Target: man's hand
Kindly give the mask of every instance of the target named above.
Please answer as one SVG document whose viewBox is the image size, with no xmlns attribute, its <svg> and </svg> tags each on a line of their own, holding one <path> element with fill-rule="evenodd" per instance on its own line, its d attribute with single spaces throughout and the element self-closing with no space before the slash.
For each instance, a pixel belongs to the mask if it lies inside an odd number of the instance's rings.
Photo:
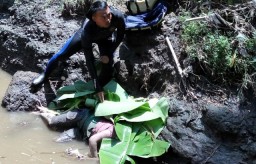
<svg viewBox="0 0 256 164">
<path fill-rule="evenodd" d="M 104 92 L 102 91 L 103 92 L 98 92 L 97 95 L 101 103 L 102 102 L 104 101 Z"/>
<path fill-rule="evenodd" d="M 107 64 L 109 61 L 109 57 L 107 56 L 100 56 L 100 61 L 105 64 Z"/>
</svg>

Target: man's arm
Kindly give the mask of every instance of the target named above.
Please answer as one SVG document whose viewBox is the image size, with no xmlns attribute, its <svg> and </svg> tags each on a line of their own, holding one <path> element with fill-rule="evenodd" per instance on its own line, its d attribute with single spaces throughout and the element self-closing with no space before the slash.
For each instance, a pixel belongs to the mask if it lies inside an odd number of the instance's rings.
<svg viewBox="0 0 256 164">
<path fill-rule="evenodd" d="M 84 49 L 84 53 L 86 60 L 86 64 L 90 74 L 91 78 L 93 79 L 94 87 L 97 93 L 98 92 L 102 92 L 103 90 L 102 86 L 99 84 L 99 80 L 97 75 L 97 71 L 94 63 L 95 61 L 95 59 L 93 55 L 92 48 L 92 42 L 90 38 L 91 37 L 89 33 L 84 31 L 82 34 L 82 45 Z"/>
</svg>

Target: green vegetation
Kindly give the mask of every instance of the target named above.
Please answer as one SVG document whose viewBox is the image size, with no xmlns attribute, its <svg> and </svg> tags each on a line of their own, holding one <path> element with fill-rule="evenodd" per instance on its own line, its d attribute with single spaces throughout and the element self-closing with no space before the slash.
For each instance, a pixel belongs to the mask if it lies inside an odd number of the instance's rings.
<svg viewBox="0 0 256 164">
<path fill-rule="evenodd" d="M 168 113 L 169 105 L 167 99 L 163 97 L 159 99 L 134 98 L 128 95 L 124 89 L 114 81 L 110 81 L 104 88 L 105 96 L 106 100 L 102 103 L 97 103 L 98 100 L 94 90 L 92 81 L 86 83 L 82 81 L 78 81 L 71 85 L 60 88 L 57 92 L 57 97 L 53 102 L 49 104 L 49 108 L 54 110 L 63 111 L 71 110 L 76 108 L 93 107 L 95 110 L 95 116 L 99 116 L 108 118 L 114 122 L 115 130 L 118 138 L 106 138 L 102 140 L 101 146 L 99 151 L 100 163 L 102 164 L 115 163 L 122 164 L 128 161 L 131 163 L 136 163 L 133 159 L 134 156 L 145 158 L 160 156 L 167 151 L 170 146 L 170 143 L 157 139 L 158 136 L 165 126 Z"/>
<path fill-rule="evenodd" d="M 84 16 L 85 14 L 88 10 L 90 6 L 93 1 L 94 0 L 64 0 L 63 5 L 62 12 L 62 16 L 66 17 L 73 16 Z"/>
<path fill-rule="evenodd" d="M 182 38 L 184 46 L 184 50 L 188 55 L 192 62 L 198 61 L 199 65 L 196 66 L 201 67 L 206 76 L 216 83 L 226 85 L 233 84 L 231 85 L 238 84 L 244 88 L 254 85 L 253 75 L 256 70 L 255 60 L 256 40 L 256 35 L 248 36 L 228 30 L 218 29 L 210 25 L 204 20 L 197 21 L 183 22 L 183 29 Z M 196 74 L 198 72 L 193 72 Z"/>
</svg>

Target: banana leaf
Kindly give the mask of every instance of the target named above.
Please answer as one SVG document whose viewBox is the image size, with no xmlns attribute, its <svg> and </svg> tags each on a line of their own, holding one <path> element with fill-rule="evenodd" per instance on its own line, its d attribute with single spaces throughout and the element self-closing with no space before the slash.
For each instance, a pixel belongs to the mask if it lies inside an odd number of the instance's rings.
<svg viewBox="0 0 256 164">
<path fill-rule="evenodd" d="M 120 102 L 106 101 L 106 99 L 103 103 L 99 103 L 95 110 L 95 116 L 106 116 L 110 115 L 123 113 L 134 110 L 135 109 L 140 107 L 143 108 L 143 105 L 146 105 L 148 108 L 149 106 L 147 102 L 143 102 L 125 101 Z"/>
<path fill-rule="evenodd" d="M 125 120 L 129 122 L 140 122 L 152 120 L 159 118 L 160 116 L 150 111 L 149 111 L 133 110 L 133 111 L 125 113 L 120 115 L 120 120 Z"/>
<path fill-rule="evenodd" d="M 150 110 L 141 110 L 141 108 L 137 108 L 136 110 L 128 111 L 130 112 L 120 114 L 120 120 L 125 120 L 131 122 L 143 122 L 153 120 L 161 117 L 162 121 L 157 121 L 158 123 L 156 124 L 161 125 L 165 122 L 168 115 L 168 108 L 169 108 L 167 99 L 163 97 L 159 101 L 158 99 L 154 99 L 153 101 L 148 101 L 149 106 L 154 106 L 148 109 Z M 154 101 L 154 103 L 152 102 Z"/>
<path fill-rule="evenodd" d="M 85 82 L 83 81 L 79 80 L 75 82 L 74 85 L 77 91 L 82 91 L 80 92 L 87 90 L 91 91 L 95 91 L 94 86 L 94 84 L 92 80 L 88 81 L 89 82 Z"/>
<path fill-rule="evenodd" d="M 57 96 L 64 94 L 67 94 L 76 92 L 76 89 L 74 85 L 68 85 L 70 86 L 65 86 L 58 89 L 57 92 Z"/>
<path fill-rule="evenodd" d="M 127 93 L 118 83 L 113 80 L 112 80 L 103 87 L 104 91 L 106 91 L 113 92 L 119 96 L 120 100 L 120 101 L 124 101 L 129 99 L 129 95 Z"/>
<path fill-rule="evenodd" d="M 167 99 L 165 97 L 161 97 L 163 98 L 159 98 L 161 99 L 151 108 L 153 112 L 160 116 L 163 122 L 165 123 L 168 116 L 168 112 L 169 106 Z"/>
<path fill-rule="evenodd" d="M 118 137 L 118 138 L 111 139 L 105 138 L 102 141 L 101 146 L 99 151 L 100 163 L 103 164 L 114 163 L 118 164 L 123 163 L 125 162 L 127 157 L 126 153 L 129 145 L 129 143 L 128 143 L 131 137 L 132 131 L 131 125 L 127 124 L 129 125 L 125 126 L 119 123 L 116 123 L 115 126 L 115 130 Z"/>
<path fill-rule="evenodd" d="M 144 158 L 154 157 L 159 156 L 166 152 L 168 149 L 170 145 L 170 143 L 156 139 L 154 133 L 149 132 L 147 128 L 144 127 L 144 124 L 138 123 L 132 125 L 132 127 L 135 135 L 134 137 L 131 137 L 131 141 L 129 143 L 129 149 L 130 151 L 128 155 L 131 156 L 136 156 Z M 137 130 L 134 131 L 134 128 L 135 129 Z"/>
<path fill-rule="evenodd" d="M 60 100 L 75 98 L 86 96 L 91 94 L 95 92 L 93 91 L 91 91 L 87 90 L 87 91 L 72 93 L 68 94 L 64 94 L 60 96 L 57 100 L 61 101 Z"/>
<path fill-rule="evenodd" d="M 134 162 L 133 157 L 136 156 L 144 158 L 152 157 L 161 155 L 169 149 L 170 144 L 164 141 L 156 140 L 157 137 L 164 128 L 168 114 L 168 102 L 166 98 L 154 99 L 137 98 L 135 99 L 128 95 L 122 87 L 114 81 L 110 81 L 104 88 L 106 100 L 102 103 L 97 104 L 95 108 L 95 116 L 103 116 L 111 117 L 115 124 L 115 131 L 117 135 L 117 138 L 108 139 L 106 138 L 102 140 L 101 147 L 99 151 L 100 162 L 101 164 L 116 163 L 124 163 L 128 161 L 133 164 Z M 57 91 L 58 97 L 51 104 L 55 110 L 60 109 L 71 110 L 75 108 L 82 108 L 88 98 L 96 101 L 93 96 L 94 90 L 92 81 L 86 83 L 82 81 L 77 81 L 72 85 L 61 88 Z"/>
<path fill-rule="evenodd" d="M 57 95 L 58 95 L 55 101 L 58 101 L 66 99 L 71 99 L 84 96 L 87 96 L 94 93 L 95 91 L 93 87 L 93 83 L 94 82 L 90 81 L 86 83 L 80 80 L 78 81 L 77 81 L 72 85 L 67 86 L 63 87 L 58 90 L 57 91 Z M 119 84 L 112 80 L 112 81 L 109 82 L 104 88 L 106 92 L 106 99 L 108 99 L 112 101 L 116 101 L 127 100 L 129 96 L 128 95 L 125 91 Z"/>
<path fill-rule="evenodd" d="M 106 91 L 105 98 L 107 100 L 116 102 L 120 102 L 120 98 L 116 93 L 108 91 Z"/>
<path fill-rule="evenodd" d="M 87 90 L 88 91 L 95 91 L 93 83 L 93 81 L 84 82 L 84 81 L 79 80 L 77 81 L 72 85 L 61 87 L 61 88 L 57 90 L 57 95 L 59 96 L 65 94 L 73 93 L 78 92 L 83 92 Z"/>
<path fill-rule="evenodd" d="M 61 110 L 59 111 L 65 111 L 69 110 L 76 109 L 80 108 L 80 104 L 81 105 L 83 100 L 77 98 L 75 99 L 65 99 L 57 103 L 53 102 L 49 103 L 48 108 L 55 111 Z"/>
<path fill-rule="evenodd" d="M 157 119 L 152 120 L 144 122 L 143 123 L 145 128 L 153 134 L 154 134 L 154 137 L 157 138 L 159 134 L 160 134 L 163 129 L 165 125 L 162 120 L 163 119 L 159 118 Z"/>
<path fill-rule="evenodd" d="M 94 90 L 93 83 L 92 81 L 87 82 L 87 83 L 80 80 L 78 81 L 77 81 L 72 85 L 66 86 L 61 88 L 57 90 L 57 96 L 48 106 L 50 109 L 55 110 L 71 110 L 77 108 L 79 108 L 82 104 L 86 104 L 81 102 L 85 102 L 86 98 L 90 98 L 93 97 Z"/>
<path fill-rule="evenodd" d="M 161 155 L 167 151 L 170 145 L 169 143 L 155 139 L 143 126 L 143 124 L 137 124 L 134 127 L 132 123 L 123 122 L 121 123 L 116 123 L 115 128 L 118 139 L 103 139 L 101 145 L 99 153 L 100 161 L 101 164 L 108 163 L 108 162 L 113 163 L 125 163 L 126 160 L 131 161 L 132 156 L 136 156 L 140 157 L 145 158 L 156 156 L 160 156 Z"/>
</svg>

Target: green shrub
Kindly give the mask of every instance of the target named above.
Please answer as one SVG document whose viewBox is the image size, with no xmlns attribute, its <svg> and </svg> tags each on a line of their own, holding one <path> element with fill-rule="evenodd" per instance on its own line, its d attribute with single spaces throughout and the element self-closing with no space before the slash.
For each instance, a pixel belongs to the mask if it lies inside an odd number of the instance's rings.
<svg viewBox="0 0 256 164">
<path fill-rule="evenodd" d="M 207 55 L 206 57 L 207 61 L 212 68 L 214 72 L 218 74 L 218 73 L 222 74 L 224 73 L 230 68 L 231 64 L 232 53 L 231 42 L 229 38 L 228 37 L 216 34 L 209 34 L 204 37 L 204 45 L 202 48 L 203 52 Z"/>
<path fill-rule="evenodd" d="M 246 37 L 243 42 L 239 41 L 236 36 L 237 34 L 234 32 L 221 31 L 221 30 L 208 26 L 206 21 L 192 21 L 190 22 L 185 22 L 183 25 L 183 31 L 181 36 L 184 46 L 184 51 L 192 61 L 199 61 L 200 66 L 198 65 L 199 68 L 202 68 L 206 76 L 210 78 L 212 82 L 226 85 L 227 84 L 236 84 L 238 83 L 244 86 L 255 83 L 252 81 L 248 81 L 248 77 L 256 71 L 256 58 L 254 58 L 256 50 L 256 34 L 252 37 Z M 241 54 L 241 47 L 245 51 L 247 55 Z M 198 72 L 193 72 L 196 74 Z"/>
<path fill-rule="evenodd" d="M 256 33 L 255 31 L 251 39 L 250 37 L 247 41 L 246 39 L 245 45 L 248 51 L 248 53 L 252 54 L 250 55 L 255 55 L 256 53 Z"/>
<path fill-rule="evenodd" d="M 90 6 L 93 1 L 94 0 L 64 0 L 62 12 L 62 16 L 66 17 L 73 16 L 84 16 L 85 14 L 88 10 Z"/>
</svg>

